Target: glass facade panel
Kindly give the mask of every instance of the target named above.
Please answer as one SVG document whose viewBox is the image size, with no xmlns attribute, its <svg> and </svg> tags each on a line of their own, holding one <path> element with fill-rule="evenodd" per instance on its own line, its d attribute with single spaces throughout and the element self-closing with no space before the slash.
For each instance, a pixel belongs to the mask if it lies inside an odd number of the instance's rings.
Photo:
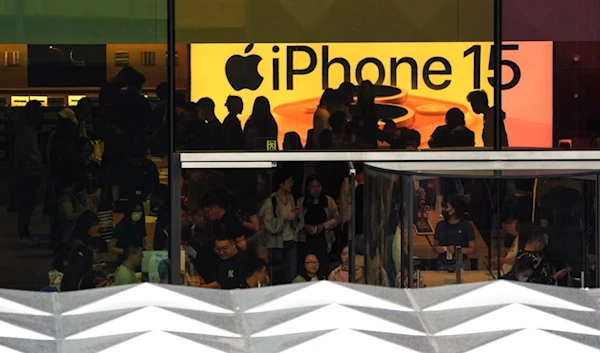
<svg viewBox="0 0 600 353">
<path fill-rule="evenodd" d="M 190 77 L 178 82 L 178 87 L 187 87 L 187 99 L 181 94 L 178 148 L 182 150 L 279 150 L 305 149 L 320 150 L 408 149 L 493 147 L 493 126 L 485 127 L 483 116 L 473 112 L 467 96 L 471 91 L 485 90 L 473 99 L 487 95 L 493 99 L 491 53 L 493 38 L 493 0 L 385 0 L 372 3 L 355 0 L 340 0 L 298 2 L 278 0 L 254 1 L 235 0 L 224 4 L 209 1 L 184 0 L 176 3 L 177 42 L 190 48 Z M 286 136 L 295 143 L 285 143 Z"/>
<path fill-rule="evenodd" d="M 596 25 L 598 16 L 598 5 L 595 1 L 537 0 L 524 1 L 509 0 L 502 2 L 503 78 L 502 108 L 510 147 L 519 148 L 597 149 L 600 140 L 595 138 L 600 132 L 597 98 L 599 93 L 600 67 L 598 56 L 600 49 L 600 31 Z"/>
<path fill-rule="evenodd" d="M 411 267 L 408 259 L 412 259 L 412 287 L 428 287 L 502 279 L 574 287 L 595 286 L 595 236 L 594 195 L 596 188 L 596 174 L 589 172 L 584 175 L 576 171 L 558 171 L 541 173 L 537 171 L 479 171 L 451 173 L 427 172 L 401 172 L 367 167 L 365 186 L 365 264 L 366 283 L 383 286 L 407 286 Z M 360 245 L 357 252 L 362 255 Z"/>
<path fill-rule="evenodd" d="M 0 202 L 8 211 L 2 214 L 2 236 L 7 276 L 2 276 L 0 287 L 54 291 L 65 291 L 144 281 L 168 282 L 168 246 L 164 233 L 169 230 L 168 140 L 167 99 L 166 20 L 166 1 L 108 1 L 93 4 L 66 0 L 47 2 L 26 0 L 1 2 L 0 13 L 3 28 L 0 35 L 0 51 L 4 58 L 0 80 L 0 168 L 3 187 Z M 182 60 L 182 68 L 188 69 L 186 60 Z"/>
</svg>

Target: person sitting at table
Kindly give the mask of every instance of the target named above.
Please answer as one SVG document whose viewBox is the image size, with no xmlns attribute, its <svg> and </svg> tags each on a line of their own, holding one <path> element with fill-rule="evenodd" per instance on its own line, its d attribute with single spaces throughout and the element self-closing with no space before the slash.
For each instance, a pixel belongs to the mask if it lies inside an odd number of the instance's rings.
<svg viewBox="0 0 600 353">
<path fill-rule="evenodd" d="M 93 251 L 86 246 L 80 245 L 70 253 L 68 260 L 60 286 L 60 290 L 61 292 L 95 288 L 95 279 L 93 265 L 94 261 L 93 256 Z"/>
<path fill-rule="evenodd" d="M 460 246 L 462 255 L 463 269 L 470 270 L 470 262 L 467 255 L 472 255 L 476 253 L 475 233 L 472 223 L 464 219 L 465 209 L 465 205 L 459 196 L 454 195 L 447 198 L 442 203 L 443 209 L 442 213 L 444 220 L 439 222 L 436 226 L 434 236 L 434 250 L 438 255 L 438 270 L 455 271 L 457 259 L 455 255 L 456 247 Z"/>
<path fill-rule="evenodd" d="M 141 247 L 146 236 L 145 220 L 144 209 L 142 203 L 136 200 L 129 200 L 126 207 L 126 211 L 122 220 L 114 227 L 113 236 L 108 247 L 109 252 L 119 255 L 118 258 L 118 263 L 122 263 L 124 259 L 124 250 L 130 246 L 137 246 Z"/>
<path fill-rule="evenodd" d="M 342 250 L 340 257 L 341 261 L 341 264 L 333 270 L 331 272 L 328 277 L 328 281 L 343 282 L 349 283 L 349 249 L 346 245 Z M 363 266 L 356 265 L 355 272 L 355 283 L 359 283 L 364 284 L 365 282 L 364 274 L 364 270 Z"/>
<path fill-rule="evenodd" d="M 249 260 L 246 266 L 246 280 L 242 283 L 241 287 L 242 289 L 249 288 L 258 288 L 264 286 L 268 284 L 268 278 L 267 267 L 266 263 L 262 258 L 254 257 Z"/>
<path fill-rule="evenodd" d="M 499 279 L 513 281 L 527 282 L 533 274 L 535 267 L 534 260 L 530 257 L 523 257 L 515 261 L 514 266 L 512 266 L 511 271 L 507 273 Z"/>
<path fill-rule="evenodd" d="M 137 246 L 128 246 L 124 252 L 124 257 L 125 259 L 121 265 L 117 269 L 114 275 L 114 285 L 126 285 L 133 284 L 137 283 L 137 279 L 135 273 L 135 269 L 141 265 L 143 254 L 141 247 Z"/>
<path fill-rule="evenodd" d="M 320 263 L 318 257 L 313 253 L 307 253 L 304 259 L 304 266 L 300 273 L 291 283 L 300 283 L 314 281 L 325 280 L 327 279 L 323 276 L 318 275 L 320 267 Z"/>
<path fill-rule="evenodd" d="M 91 238 L 99 238 L 99 220 L 97 215 L 89 210 L 82 213 L 78 218 L 73 229 L 71 238 L 68 244 L 67 243 L 66 254 L 70 253 L 73 249 L 80 245 L 88 246 L 91 242 Z"/>
<path fill-rule="evenodd" d="M 120 199 L 130 199 L 135 198 L 144 200 L 148 199 L 152 191 L 159 183 L 159 175 L 157 166 L 146 157 L 146 152 L 144 146 L 135 142 L 131 142 L 128 148 L 127 156 L 127 160 L 116 167 L 113 177 L 112 188 L 112 198 L 114 202 Z"/>
<path fill-rule="evenodd" d="M 221 289 L 233 289 L 240 288 L 243 286 L 246 279 L 246 266 L 250 257 L 246 254 L 238 251 L 234 241 L 231 237 L 226 236 L 224 232 L 216 235 L 215 242 L 215 251 L 219 257 L 217 265 L 216 281 Z"/>
<path fill-rule="evenodd" d="M 69 174 L 65 172 L 60 179 L 57 190 L 60 190 L 57 201 L 57 216 L 55 222 L 52 226 L 52 230 L 53 236 L 60 240 L 60 248 L 64 248 L 70 242 L 72 233 L 78 218 L 86 211 L 93 210 L 96 206 L 89 202 L 87 193 L 84 186 L 83 177 L 76 173 Z"/>
<path fill-rule="evenodd" d="M 523 249 L 520 250 L 516 258 L 516 262 L 527 261 L 531 260 L 534 265 L 532 272 L 526 281 L 530 283 L 547 284 L 554 285 L 559 280 L 565 277 L 568 271 L 568 267 L 556 272 L 553 265 L 552 260 L 548 255 L 548 233 L 544 228 L 537 226 L 532 226 L 527 231 L 528 234 L 520 234 L 526 238 L 526 242 Z"/>
</svg>

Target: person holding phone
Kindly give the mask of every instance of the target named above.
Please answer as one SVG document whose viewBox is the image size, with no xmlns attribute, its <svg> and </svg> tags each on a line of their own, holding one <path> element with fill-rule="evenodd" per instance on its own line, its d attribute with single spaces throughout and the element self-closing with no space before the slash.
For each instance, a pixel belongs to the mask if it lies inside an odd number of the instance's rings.
<svg viewBox="0 0 600 353">
<path fill-rule="evenodd" d="M 284 168 L 275 171 L 272 180 L 272 186 L 273 192 L 269 198 L 263 201 L 258 213 L 262 231 L 262 237 L 269 253 L 269 263 L 273 284 L 291 283 L 297 274 L 297 250 L 298 232 L 303 226 L 300 216 L 301 207 L 296 204 L 292 191 L 294 180 L 290 171 Z"/>
<path fill-rule="evenodd" d="M 457 262 L 456 247 L 461 246 L 463 269 L 470 270 L 470 262 L 468 256 L 476 253 L 476 246 L 474 228 L 473 224 L 469 221 L 464 219 L 465 215 L 465 205 L 459 196 L 454 195 L 444 199 L 442 204 L 443 208 L 442 214 L 445 219 L 436 225 L 434 237 L 434 250 L 438 255 L 438 270 L 443 271 L 455 271 Z"/>
<path fill-rule="evenodd" d="M 569 267 L 556 271 L 554 269 L 550 261 L 544 253 L 548 243 L 548 236 L 547 232 L 543 227 L 533 226 L 529 234 L 525 234 L 527 241 L 523 249 L 518 254 L 516 258 L 516 263 L 530 262 L 533 263 L 533 271 L 528 275 L 526 280 L 523 280 L 531 283 L 546 284 L 554 285 L 559 280 L 565 277 L 570 270 Z M 517 271 L 514 267 L 513 271 Z"/>
</svg>

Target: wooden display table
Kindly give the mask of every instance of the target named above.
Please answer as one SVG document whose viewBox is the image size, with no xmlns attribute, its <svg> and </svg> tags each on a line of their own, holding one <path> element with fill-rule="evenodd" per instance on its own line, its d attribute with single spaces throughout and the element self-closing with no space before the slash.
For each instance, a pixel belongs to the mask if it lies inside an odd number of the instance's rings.
<svg viewBox="0 0 600 353">
<path fill-rule="evenodd" d="M 423 283 L 426 287 L 433 287 L 456 284 L 456 273 L 452 273 L 445 271 L 422 271 L 420 272 Z M 462 283 L 473 283 L 489 281 L 496 279 L 487 271 L 483 270 L 478 270 L 470 271 L 464 270 L 461 277 Z"/>
</svg>

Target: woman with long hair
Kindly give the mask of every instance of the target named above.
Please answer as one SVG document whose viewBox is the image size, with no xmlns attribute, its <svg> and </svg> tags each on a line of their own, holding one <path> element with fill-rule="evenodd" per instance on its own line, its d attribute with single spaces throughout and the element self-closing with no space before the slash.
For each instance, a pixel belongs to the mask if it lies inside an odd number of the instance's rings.
<svg viewBox="0 0 600 353">
<path fill-rule="evenodd" d="M 123 219 L 116 225 L 113 232 L 113 236 L 108 247 L 108 251 L 118 255 L 118 262 L 119 264 L 123 262 L 123 254 L 125 249 L 131 246 L 142 246 L 143 242 L 146 237 L 145 220 L 144 208 L 142 202 L 138 200 L 129 200 L 127 206 Z"/>
<path fill-rule="evenodd" d="M 278 137 L 278 126 L 276 120 L 272 114 L 269 100 L 264 95 L 256 98 L 251 115 L 244 127 L 244 135 L 249 134 L 254 137 L 254 149 L 267 149 L 267 143 L 270 141 L 277 141 Z M 276 147 L 278 150 L 278 143 Z"/>
<path fill-rule="evenodd" d="M 314 253 L 309 252 L 304 256 L 300 258 L 303 260 L 303 266 L 299 267 L 301 269 L 298 276 L 293 280 L 293 283 L 300 283 L 313 281 L 326 280 L 326 278 L 320 270 L 320 263 L 317 257 Z"/>
<path fill-rule="evenodd" d="M 329 270 L 329 255 L 332 245 L 335 240 L 334 229 L 340 222 L 341 218 L 338 208 L 334 200 L 323 192 L 323 186 L 320 178 L 315 175 L 309 175 L 306 180 L 304 197 L 298 201 L 302 208 L 301 216 L 304 222 L 304 226 L 298 236 L 300 254 L 304 254 L 308 252 L 313 252 L 319 260 L 320 266 L 319 274 L 326 275 Z M 303 255 L 298 257 L 303 259 Z M 302 268 L 302 263 L 298 268 Z"/>
</svg>

